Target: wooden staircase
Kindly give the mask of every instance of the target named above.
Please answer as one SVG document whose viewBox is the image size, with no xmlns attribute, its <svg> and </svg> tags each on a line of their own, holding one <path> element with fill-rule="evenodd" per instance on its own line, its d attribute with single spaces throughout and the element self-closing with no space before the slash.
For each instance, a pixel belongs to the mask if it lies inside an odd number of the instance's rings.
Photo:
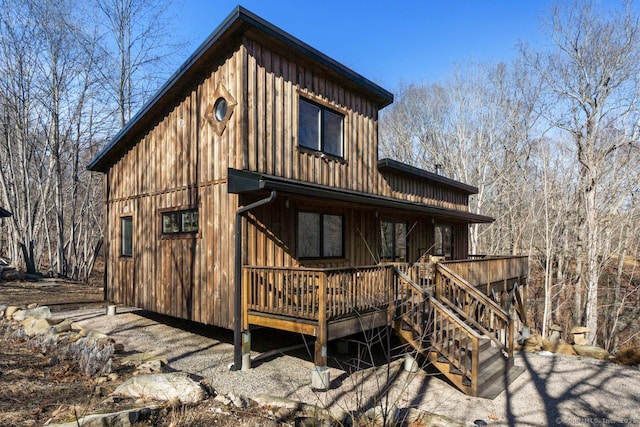
<svg viewBox="0 0 640 427">
<path fill-rule="evenodd" d="M 460 390 L 469 395 L 493 399 L 525 370 L 514 365 L 513 354 L 513 323 L 509 315 L 498 304 L 443 265 L 437 264 L 434 295 L 429 294 L 404 273 L 395 268 L 397 302 L 394 329 L 401 339 L 410 345 L 444 375 Z"/>
</svg>

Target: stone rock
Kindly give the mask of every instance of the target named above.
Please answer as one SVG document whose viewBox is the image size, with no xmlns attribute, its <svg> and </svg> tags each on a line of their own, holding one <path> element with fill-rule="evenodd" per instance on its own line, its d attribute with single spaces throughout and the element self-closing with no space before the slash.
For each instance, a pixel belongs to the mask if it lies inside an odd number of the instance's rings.
<svg viewBox="0 0 640 427">
<path fill-rule="evenodd" d="M 150 360 L 146 361 L 138 366 L 137 365 L 136 372 L 137 370 L 137 375 L 144 374 L 160 373 L 163 372 L 163 365 L 162 361 L 158 359 L 153 359 L 155 360 Z"/>
<path fill-rule="evenodd" d="M 33 309 L 38 307 L 38 304 L 36 303 L 30 303 L 32 304 L 28 304 L 26 308 L 29 309 Z"/>
<path fill-rule="evenodd" d="M 177 373 L 144 375 L 131 378 L 116 388 L 113 395 L 117 396 L 134 398 L 135 399 L 142 398 L 163 401 L 177 400 L 184 404 L 191 404 L 200 402 L 204 400 L 208 397 L 204 388 L 197 382 L 191 379 L 189 375 L 185 373 L 177 372 Z"/>
<path fill-rule="evenodd" d="M 568 355 L 577 355 L 572 346 L 560 339 L 558 342 L 552 342 L 547 340 L 543 340 L 543 344 L 542 346 L 543 350 L 548 351 L 559 354 Z"/>
<path fill-rule="evenodd" d="M 71 323 L 69 320 L 65 319 L 66 320 L 63 320 L 59 323 L 53 325 L 52 327 L 52 331 L 57 334 L 61 334 L 65 332 L 71 331 Z"/>
<path fill-rule="evenodd" d="M 26 335 L 32 337 L 38 335 L 46 334 L 51 326 L 46 318 L 29 318 L 22 320 L 21 325 Z"/>
<path fill-rule="evenodd" d="M 231 393 L 228 394 L 228 397 L 231 401 L 235 407 L 242 409 L 246 407 L 247 405 L 245 401 L 240 397 L 231 392 Z"/>
<path fill-rule="evenodd" d="M 16 312 L 22 309 L 19 308 L 21 307 L 13 306 L 8 306 L 5 310 L 5 316 L 7 319 L 11 319 Z"/>
<path fill-rule="evenodd" d="M 80 426 L 85 427 L 102 427 L 106 426 L 113 427 L 130 427 L 135 423 L 139 423 L 149 418 L 152 414 L 160 409 L 159 405 L 150 407 L 140 408 L 121 411 L 120 412 L 104 414 L 94 414 L 81 417 L 74 421 L 62 424 L 49 424 L 50 427 L 76 427 Z"/>
<path fill-rule="evenodd" d="M 226 396 L 222 394 L 218 394 L 214 399 L 216 401 L 220 403 L 225 406 L 228 406 L 232 404 L 232 401 Z"/>
<path fill-rule="evenodd" d="M 611 356 L 606 350 L 596 346 L 584 345 L 580 345 L 574 344 L 573 348 L 578 355 L 591 358 L 603 360 L 607 359 Z"/>
<path fill-rule="evenodd" d="M 51 318 L 52 316 L 50 309 L 47 306 L 37 307 L 37 308 L 21 310 L 13 314 L 13 320 L 17 321 L 21 321 L 27 318 Z"/>
</svg>

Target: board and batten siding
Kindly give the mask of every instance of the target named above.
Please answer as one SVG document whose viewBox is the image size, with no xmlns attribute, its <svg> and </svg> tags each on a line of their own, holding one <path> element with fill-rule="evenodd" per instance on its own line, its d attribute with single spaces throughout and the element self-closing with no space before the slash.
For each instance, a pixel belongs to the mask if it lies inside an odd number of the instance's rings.
<svg viewBox="0 0 640 427">
<path fill-rule="evenodd" d="M 237 196 L 227 193 L 227 171 L 230 163 L 235 164 L 242 160 L 242 110 L 236 107 L 222 135 L 218 135 L 205 120 L 206 109 L 212 103 L 217 86 L 222 83 L 239 105 L 244 102 L 243 85 L 244 50 L 241 46 L 196 83 L 159 118 L 155 125 L 112 166 L 106 176 L 109 246 L 107 283 L 109 301 L 129 305 L 168 315 L 229 328 L 233 326 L 232 298 L 233 246 L 233 217 L 237 208 Z M 187 236 L 163 236 L 161 232 L 161 215 L 163 211 L 196 208 L 199 212 L 199 234 Z M 133 257 L 121 257 L 120 219 L 131 215 L 133 222 Z"/>
<path fill-rule="evenodd" d="M 143 135 L 130 135 L 137 140 L 111 167 L 105 177 L 107 200 L 107 296 L 110 301 L 177 317 L 228 328 L 233 328 L 234 217 L 238 206 L 247 204 L 248 200 L 227 192 L 227 170 L 231 167 L 342 189 L 381 195 L 467 211 L 467 194 L 402 174 L 380 173 L 377 168 L 378 106 L 360 93 L 346 88 L 302 58 L 293 59 L 245 35 L 241 42 L 199 79 L 194 81 L 172 100 Z M 379 222 L 383 214 L 362 206 L 342 204 L 332 207 L 345 215 L 345 257 L 339 260 L 299 262 L 295 256 L 296 209 L 314 200 L 292 197 L 287 208 L 280 195 L 276 202 L 251 213 L 245 230 L 246 244 L 243 248 L 243 264 L 275 266 L 316 266 L 333 267 L 375 264 L 376 257 L 366 245 L 379 248 Z M 344 159 L 324 159 L 314 152 L 298 148 L 298 100 L 301 95 L 344 114 Z M 161 215 L 165 210 L 198 208 L 199 214 L 199 232 L 196 236 L 169 237 L 161 235 Z M 237 103 L 224 131 L 219 135 L 206 118 L 221 84 Z M 418 254 L 434 236 L 429 219 L 407 216 L 403 219 L 419 224 L 420 237 L 409 241 L 411 254 Z M 121 257 L 120 222 L 125 215 L 133 219 L 133 257 Z"/>
<path fill-rule="evenodd" d="M 344 88 L 337 82 L 329 79 L 324 73 L 304 64 L 294 62 L 257 41 L 247 38 L 245 42 L 247 49 L 247 139 L 245 163 L 239 168 L 340 189 L 345 189 L 413 201 L 451 209 L 468 211 L 468 194 L 452 188 L 401 174 L 380 173 L 377 168 L 378 156 L 378 113 L 377 106 L 360 95 Z M 298 101 L 301 96 L 344 114 L 344 159 L 324 158 L 312 151 L 298 148 Z"/>
</svg>

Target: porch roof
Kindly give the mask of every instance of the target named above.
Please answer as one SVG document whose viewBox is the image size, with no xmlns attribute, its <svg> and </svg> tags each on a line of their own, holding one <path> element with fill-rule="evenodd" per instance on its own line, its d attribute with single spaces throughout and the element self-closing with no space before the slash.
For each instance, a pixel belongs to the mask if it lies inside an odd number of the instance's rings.
<svg viewBox="0 0 640 427">
<path fill-rule="evenodd" d="M 263 190 L 273 190 L 297 195 L 312 196 L 317 198 L 354 203 L 365 206 L 390 208 L 430 215 L 436 218 L 445 218 L 459 222 L 472 223 L 489 223 L 495 220 L 490 217 L 469 212 L 451 209 L 378 195 L 350 190 L 336 188 L 254 172 L 229 168 L 228 173 L 228 193 L 239 194 Z"/>
</svg>

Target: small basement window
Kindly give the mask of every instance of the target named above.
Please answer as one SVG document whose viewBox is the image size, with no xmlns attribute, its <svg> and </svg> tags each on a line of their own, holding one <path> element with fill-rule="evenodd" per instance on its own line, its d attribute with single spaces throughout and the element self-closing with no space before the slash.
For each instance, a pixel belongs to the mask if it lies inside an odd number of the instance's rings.
<svg viewBox="0 0 640 427">
<path fill-rule="evenodd" d="M 171 211 L 162 213 L 162 234 L 167 235 L 171 235 L 193 233 L 197 233 L 199 229 L 198 214 L 198 209 L 189 209 L 191 210 Z"/>
<path fill-rule="evenodd" d="M 133 237 L 132 216 L 121 217 L 121 257 L 132 257 Z"/>
<path fill-rule="evenodd" d="M 298 142 L 299 146 L 305 148 L 321 152 L 338 157 L 343 157 L 343 148 L 344 134 L 343 129 L 344 115 L 325 107 L 300 98 L 299 101 L 299 121 Z"/>
</svg>

